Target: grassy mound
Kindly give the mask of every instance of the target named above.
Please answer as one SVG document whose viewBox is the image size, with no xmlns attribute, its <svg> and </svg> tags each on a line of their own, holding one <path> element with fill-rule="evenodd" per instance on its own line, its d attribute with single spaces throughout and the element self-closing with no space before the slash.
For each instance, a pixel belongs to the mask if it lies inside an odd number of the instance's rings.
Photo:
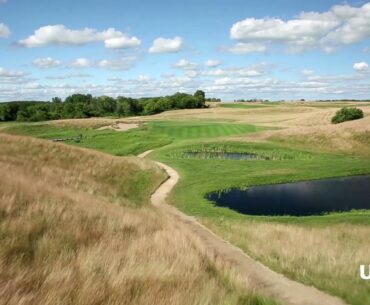
<svg viewBox="0 0 370 305">
<path fill-rule="evenodd" d="M 75 304 L 79 305 L 108 304 L 180 304 L 274 304 L 245 291 L 227 272 L 227 268 L 218 263 L 214 265 L 212 258 L 192 234 L 179 224 L 147 205 L 151 193 L 165 177 L 164 173 L 147 161 L 135 158 L 117 158 L 100 153 L 35 139 L 0 134 L 0 304 L 14 305 L 19 304 Z"/>
</svg>

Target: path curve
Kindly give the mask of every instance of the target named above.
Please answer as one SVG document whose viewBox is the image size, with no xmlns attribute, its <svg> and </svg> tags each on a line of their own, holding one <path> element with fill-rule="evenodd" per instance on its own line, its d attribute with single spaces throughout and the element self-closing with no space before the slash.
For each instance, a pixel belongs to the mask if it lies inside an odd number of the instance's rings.
<svg viewBox="0 0 370 305">
<path fill-rule="evenodd" d="M 188 228 L 200 238 L 207 248 L 214 252 L 216 256 L 229 264 L 234 270 L 238 274 L 248 282 L 251 287 L 255 288 L 257 292 L 277 300 L 286 305 L 349 305 L 337 297 L 332 296 L 313 287 L 305 285 L 289 279 L 282 275 L 273 271 L 244 253 L 241 249 L 229 243 L 198 222 L 195 218 L 187 215 L 183 213 L 171 205 L 166 204 L 166 198 L 178 181 L 180 177 L 176 170 L 165 164 L 154 161 L 158 166 L 166 171 L 169 177 L 165 182 L 163 182 L 151 196 L 151 203 L 156 206 L 175 217 L 179 221 L 186 224 Z M 154 150 L 150 150 L 138 155 L 143 158 L 149 155 Z"/>
</svg>

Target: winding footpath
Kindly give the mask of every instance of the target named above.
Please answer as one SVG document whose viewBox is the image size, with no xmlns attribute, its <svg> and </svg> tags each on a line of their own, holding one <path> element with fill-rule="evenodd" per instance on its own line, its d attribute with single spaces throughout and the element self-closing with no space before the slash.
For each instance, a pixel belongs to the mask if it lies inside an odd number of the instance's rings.
<svg viewBox="0 0 370 305">
<path fill-rule="evenodd" d="M 207 248 L 233 268 L 235 272 L 245 279 L 249 286 L 255 288 L 256 292 L 279 301 L 284 305 L 349 305 L 342 300 L 321 291 L 313 287 L 304 285 L 298 282 L 289 279 L 282 275 L 271 270 L 244 253 L 242 250 L 226 241 L 218 236 L 201 224 L 193 217 L 187 215 L 170 205 L 166 204 L 166 198 L 180 178 L 179 174 L 172 168 L 167 165 L 160 162 L 154 162 L 160 167 L 166 171 L 169 177 L 165 182 L 160 185 L 151 197 L 152 204 L 160 208 L 174 217 L 179 221 L 187 225 L 190 230 L 199 237 Z M 143 158 L 149 155 L 153 150 L 149 150 L 137 156 Z"/>
</svg>

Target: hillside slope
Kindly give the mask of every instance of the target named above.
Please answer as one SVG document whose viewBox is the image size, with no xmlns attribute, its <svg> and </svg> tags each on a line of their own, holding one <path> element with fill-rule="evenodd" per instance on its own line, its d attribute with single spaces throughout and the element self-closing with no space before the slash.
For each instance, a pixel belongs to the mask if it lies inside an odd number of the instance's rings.
<svg viewBox="0 0 370 305">
<path fill-rule="evenodd" d="M 213 263 L 211 257 L 196 238 L 186 229 L 147 204 L 151 193 L 165 177 L 164 173 L 147 161 L 134 158 L 118 158 L 86 150 L 40 140 L 0 134 L 0 304 L 198 304 L 272 304 L 249 293 L 227 272 L 227 268 L 220 263 Z"/>
</svg>

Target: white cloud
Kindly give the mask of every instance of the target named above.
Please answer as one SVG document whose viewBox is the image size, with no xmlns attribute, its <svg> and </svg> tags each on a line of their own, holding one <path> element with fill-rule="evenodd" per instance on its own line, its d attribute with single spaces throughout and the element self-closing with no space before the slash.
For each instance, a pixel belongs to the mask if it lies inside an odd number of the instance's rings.
<svg viewBox="0 0 370 305">
<path fill-rule="evenodd" d="M 299 52 L 315 48 L 320 48 L 327 52 L 333 52 L 338 46 L 359 42 L 370 37 L 370 2 L 358 8 L 347 5 L 339 5 L 332 7 L 329 11 L 321 13 L 315 12 L 303 12 L 293 19 L 285 20 L 270 17 L 259 19 L 251 18 L 247 18 L 234 24 L 230 30 L 230 37 L 235 40 L 242 42 L 257 43 L 278 43 L 286 45 L 289 51 Z"/>
<path fill-rule="evenodd" d="M 77 58 L 77 59 L 73 61 L 71 65 L 76 68 L 87 68 L 92 66 L 92 62 L 89 60 L 85 58 Z"/>
<path fill-rule="evenodd" d="M 0 67 L 0 78 L 14 78 L 23 77 L 27 74 L 25 73 L 20 71 L 8 70 L 4 68 Z"/>
<path fill-rule="evenodd" d="M 3 4 L 7 2 L 7 0 L 0 0 L 0 4 L 3 3 Z"/>
<path fill-rule="evenodd" d="M 108 28 L 107 30 L 100 32 L 95 29 L 87 28 L 76 30 L 69 29 L 60 23 L 59 25 L 50 25 L 41 27 L 34 32 L 34 34 L 25 39 L 18 41 L 19 44 L 26 47 L 39 47 L 47 45 L 82 45 L 94 42 L 104 41 L 106 48 L 127 48 L 136 46 L 141 43 L 139 39 L 135 37 L 130 37 L 123 33 L 113 28 Z"/>
<path fill-rule="evenodd" d="M 255 68 L 230 68 L 226 69 L 218 69 L 204 72 L 203 75 L 206 76 L 219 77 L 232 76 L 244 78 L 261 76 L 264 72 L 259 70 Z"/>
<path fill-rule="evenodd" d="M 62 80 L 74 78 L 89 78 L 93 76 L 89 74 L 77 73 L 68 73 L 70 74 L 58 75 L 49 75 L 45 77 L 46 79 L 53 80 Z"/>
<path fill-rule="evenodd" d="M 115 38 L 112 38 L 105 40 L 105 47 L 111 49 L 122 49 L 136 47 L 140 45 L 141 43 L 141 41 L 136 37 L 129 37 L 125 35 L 124 36 Z"/>
<path fill-rule="evenodd" d="M 233 46 L 227 49 L 227 51 L 228 51 L 235 54 L 239 54 L 256 53 L 262 53 L 266 52 L 267 49 L 266 46 L 260 43 L 238 43 Z"/>
<path fill-rule="evenodd" d="M 53 79 L 66 80 L 44 84 L 22 72 L 0 69 L 0 101 L 13 100 L 15 96 L 19 99 L 43 99 L 48 100 L 54 96 L 59 96 L 63 98 L 74 93 L 89 93 L 93 95 L 126 96 L 139 97 L 169 95 L 178 91 L 192 93 L 201 88 L 206 92 L 207 96 L 213 96 L 228 100 L 244 98 L 291 99 L 305 98 L 309 99 L 342 98 L 368 98 L 370 91 L 369 83 L 370 73 L 356 73 L 344 75 L 333 74 L 329 75 L 310 75 L 301 80 L 293 81 L 275 77 L 262 72 L 258 77 L 244 77 L 243 74 L 256 74 L 252 72 L 245 72 L 255 70 L 264 71 L 269 68 L 264 63 L 245 68 L 241 67 L 227 68 L 222 70 L 225 74 L 221 77 L 214 78 L 198 77 L 193 77 L 195 70 L 186 70 L 184 76 L 166 75 L 157 78 L 144 75 L 132 78 L 124 78 L 122 73 L 120 78 L 114 74 L 105 81 L 91 79 L 91 83 L 85 80 L 78 82 L 74 79 L 69 81 L 67 76 Z M 214 72 L 222 69 L 205 69 L 205 72 Z M 98 62 L 94 62 L 94 67 L 98 66 Z"/>
<path fill-rule="evenodd" d="M 258 77 L 267 74 L 267 73 L 272 67 L 272 66 L 266 63 L 263 62 L 261 63 L 246 67 L 230 67 L 222 69 L 214 69 L 202 72 L 202 76 L 217 77 L 217 78 L 224 77 L 224 78 L 231 77 L 247 78 L 254 77 Z"/>
<path fill-rule="evenodd" d="M 304 69 L 301 71 L 301 75 L 302 74 L 306 76 L 313 75 L 314 73 L 314 71 L 310 69 Z"/>
<path fill-rule="evenodd" d="M 218 60 L 212 59 L 208 59 L 205 63 L 206 66 L 210 68 L 214 68 L 219 66 L 222 63 Z"/>
<path fill-rule="evenodd" d="M 135 56 L 124 56 L 126 57 L 122 57 L 114 59 L 88 60 L 90 59 L 82 58 L 78 58 L 71 63 L 71 66 L 75 68 L 99 68 L 113 70 L 127 70 L 133 67 L 136 61 L 137 61 L 137 57 Z"/>
<path fill-rule="evenodd" d="M 139 75 L 138 78 L 139 81 L 142 82 L 148 82 L 152 80 L 151 77 L 150 77 L 147 75 Z"/>
<path fill-rule="evenodd" d="M 33 61 L 34 64 L 40 68 L 51 68 L 56 67 L 60 65 L 61 65 L 61 61 L 56 59 L 54 59 L 50 57 L 45 57 L 47 58 L 38 58 Z"/>
<path fill-rule="evenodd" d="M 203 72 L 203 75 L 208 76 L 216 77 L 220 77 L 228 75 L 230 72 L 228 70 L 224 69 L 214 69 L 209 71 Z"/>
<path fill-rule="evenodd" d="M 358 72 L 365 72 L 369 71 L 369 65 L 365 62 L 358 62 L 353 65 L 353 69 L 357 71 Z"/>
<path fill-rule="evenodd" d="M 10 36 L 11 32 L 7 25 L 3 24 L 5 23 L 0 23 L 0 38 L 6 38 Z"/>
<path fill-rule="evenodd" d="M 98 62 L 98 66 L 102 68 L 105 68 L 113 70 L 127 70 L 133 67 L 133 66 L 137 60 L 137 57 L 133 56 L 126 56 L 128 57 L 122 57 L 117 59 L 113 59 L 111 60 L 104 59 Z"/>
<path fill-rule="evenodd" d="M 189 62 L 189 61 L 185 59 L 180 59 L 176 64 L 175 62 L 174 67 L 181 69 L 188 70 L 193 70 L 197 68 L 197 64 L 195 63 Z"/>
<path fill-rule="evenodd" d="M 368 3 L 358 8 L 347 5 L 338 5 L 333 7 L 332 11 L 341 22 L 341 26 L 336 29 L 328 34 L 323 40 L 325 43 L 334 44 L 332 45 L 349 44 L 359 42 L 370 37 L 370 3 Z"/>
<path fill-rule="evenodd" d="M 183 41 L 181 37 L 168 38 L 164 38 L 160 37 L 153 41 L 153 43 L 149 50 L 150 53 L 175 53 L 179 52 L 182 48 L 183 44 Z"/>
</svg>

